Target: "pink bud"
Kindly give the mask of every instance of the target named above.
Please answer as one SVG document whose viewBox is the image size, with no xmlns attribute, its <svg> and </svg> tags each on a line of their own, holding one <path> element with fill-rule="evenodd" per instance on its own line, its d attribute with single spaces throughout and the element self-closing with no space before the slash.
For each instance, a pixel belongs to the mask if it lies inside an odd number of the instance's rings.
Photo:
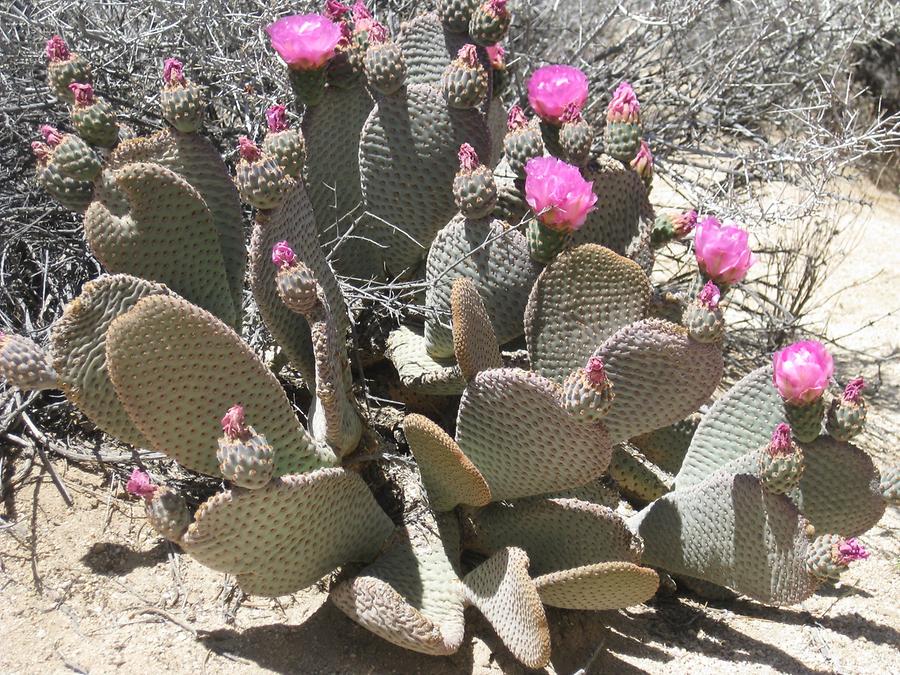
<svg viewBox="0 0 900 675">
<path fill-rule="evenodd" d="M 531 158 L 525 166 L 525 188 L 526 200 L 541 223 L 552 229 L 565 231 L 579 229 L 584 222 L 589 212 L 593 210 L 597 197 L 593 190 L 593 184 L 583 178 L 578 168 L 553 157 L 548 156 Z"/>
<path fill-rule="evenodd" d="M 319 70 L 334 55 L 336 47 L 342 36 L 340 26 L 323 16 L 313 14 L 288 16 L 278 20 L 266 28 L 272 46 L 290 68 L 300 70 Z"/>
<path fill-rule="evenodd" d="M 371 44 L 381 44 L 388 40 L 388 30 L 384 25 L 377 21 L 373 21 L 371 26 L 368 30 L 368 38 Z"/>
<path fill-rule="evenodd" d="M 327 0 L 324 12 L 325 16 L 332 21 L 336 21 L 340 20 L 351 11 L 350 7 L 336 0 Z"/>
<path fill-rule="evenodd" d="M 695 256 L 702 272 L 708 277 L 722 284 L 733 284 L 744 279 L 749 269 L 757 261 L 749 248 L 747 231 L 737 227 L 722 225 L 715 217 L 707 217 L 697 226 L 694 239 Z"/>
<path fill-rule="evenodd" d="M 341 36 L 336 49 L 347 49 L 350 45 L 352 37 L 352 32 L 350 26 L 346 22 L 342 22 L 338 25 L 340 26 Z"/>
<path fill-rule="evenodd" d="M 607 110 L 607 121 L 612 122 L 638 123 L 640 107 L 637 97 L 631 85 L 627 82 L 622 82 L 618 86 L 614 93 Z"/>
<path fill-rule="evenodd" d="M 265 115 L 269 131 L 275 133 L 287 130 L 289 127 L 286 117 L 286 106 L 277 104 L 271 106 L 266 110 Z"/>
<path fill-rule="evenodd" d="M 708 281 L 701 290 L 698 296 L 698 301 L 704 306 L 711 311 L 717 310 L 721 295 L 720 290 L 712 281 Z"/>
<path fill-rule="evenodd" d="M 274 244 L 272 251 L 272 262 L 281 269 L 284 269 L 294 264 L 296 257 L 294 252 L 287 242 L 288 241 L 282 241 Z"/>
<path fill-rule="evenodd" d="M 682 238 L 691 232 L 695 228 L 697 221 L 697 212 L 694 210 L 689 210 L 677 215 L 669 217 L 673 224 L 675 238 Z"/>
<path fill-rule="evenodd" d="M 774 384 L 783 399 L 793 405 L 806 405 L 814 402 L 822 396 L 833 373 L 833 359 L 823 345 L 816 341 L 802 341 L 790 345 L 775 353 L 773 357 L 774 372 L 773 377 Z"/>
<path fill-rule="evenodd" d="M 855 538 L 849 538 L 847 539 L 841 539 L 836 545 L 836 562 L 846 565 L 854 561 L 866 559 L 869 557 L 869 553 L 861 543 Z"/>
<path fill-rule="evenodd" d="M 602 358 L 595 356 L 591 356 L 589 359 L 584 371 L 587 378 L 590 383 L 596 386 L 603 385 L 607 380 L 607 375 Z"/>
<path fill-rule="evenodd" d="M 581 121 L 582 119 L 581 113 L 578 107 L 573 103 L 568 103 L 560 119 L 561 123 L 573 123 Z"/>
<path fill-rule="evenodd" d="M 153 484 L 149 475 L 136 467 L 132 472 L 126 484 L 126 491 L 133 496 L 141 497 L 149 501 L 153 496 L 158 487 Z"/>
<path fill-rule="evenodd" d="M 221 420 L 221 424 L 224 435 L 230 439 L 234 440 L 242 438 L 244 439 L 248 436 L 249 432 L 245 424 L 245 416 L 243 406 L 235 403 L 224 415 Z"/>
<path fill-rule="evenodd" d="M 183 73 L 183 65 L 181 61 L 175 58 L 169 58 L 164 61 L 163 74 L 164 83 L 168 85 L 178 84 L 183 85 L 186 83 Z"/>
<path fill-rule="evenodd" d="M 362 19 L 369 19 L 374 18 L 372 14 L 361 0 L 357 0 L 352 8 L 353 20 L 358 21 Z"/>
<path fill-rule="evenodd" d="M 460 147 L 458 154 L 461 172 L 470 173 L 479 167 L 480 161 L 474 147 L 467 143 L 463 143 Z"/>
<path fill-rule="evenodd" d="M 856 404 L 860 402 L 865 383 L 861 376 L 850 381 L 845 388 L 842 395 L 842 400 L 846 402 Z"/>
<path fill-rule="evenodd" d="M 549 65 L 538 69 L 532 75 L 527 84 L 529 101 L 532 108 L 545 122 L 559 124 L 562 116 L 568 106 L 572 103 L 579 112 L 586 102 L 588 93 L 588 81 L 586 75 L 579 69 L 566 65 Z"/>
<path fill-rule="evenodd" d="M 643 138 L 640 143 L 640 147 L 636 155 L 632 160 L 630 166 L 645 180 L 653 176 L 653 170 L 654 160 L 648 144 Z"/>
<path fill-rule="evenodd" d="M 95 98 L 92 85 L 72 82 L 68 86 L 69 90 L 74 94 L 76 105 L 82 107 L 91 106 L 94 102 Z"/>
<path fill-rule="evenodd" d="M 487 0 L 487 12 L 492 16 L 497 18 L 504 17 L 508 14 L 507 4 L 507 0 Z"/>
<path fill-rule="evenodd" d="M 513 105 L 508 112 L 507 123 L 507 129 L 511 131 L 522 128 L 528 125 L 528 121 L 521 107 L 517 105 Z"/>
<path fill-rule="evenodd" d="M 251 163 L 257 161 L 261 155 L 261 151 L 255 143 L 245 136 L 241 136 L 238 140 L 238 149 L 240 157 L 244 160 Z"/>
<path fill-rule="evenodd" d="M 64 40 L 58 35 L 53 35 L 46 43 L 45 51 L 48 59 L 51 62 L 55 62 L 64 61 L 70 58 L 70 52 Z"/>
<path fill-rule="evenodd" d="M 476 68 L 478 65 L 478 61 L 477 48 L 472 44 L 467 44 L 460 48 L 457 54 L 457 59 L 470 68 Z"/>
<path fill-rule="evenodd" d="M 501 44 L 497 43 L 485 48 L 492 68 L 495 70 L 504 70 L 506 65 L 505 62 L 506 50 Z"/>
<path fill-rule="evenodd" d="M 792 454 L 794 450 L 791 436 L 792 432 L 791 427 L 785 423 L 779 423 L 774 430 L 771 439 L 770 443 L 767 447 L 768 454 L 773 457 L 782 456 L 788 456 Z"/>
<path fill-rule="evenodd" d="M 31 150 L 39 163 L 47 160 L 52 152 L 52 149 L 46 144 L 38 141 L 31 142 Z"/>
<path fill-rule="evenodd" d="M 51 148 L 55 148 L 62 141 L 62 134 L 55 127 L 45 124 L 39 127 L 39 131 L 44 138 L 47 145 Z"/>
</svg>

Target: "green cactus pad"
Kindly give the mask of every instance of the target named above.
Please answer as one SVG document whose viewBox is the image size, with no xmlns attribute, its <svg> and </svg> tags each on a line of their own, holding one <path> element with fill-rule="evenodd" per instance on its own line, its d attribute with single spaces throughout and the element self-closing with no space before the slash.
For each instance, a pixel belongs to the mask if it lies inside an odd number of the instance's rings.
<svg viewBox="0 0 900 675">
<path fill-rule="evenodd" d="M 683 313 L 682 322 L 693 339 L 706 343 L 714 343 L 720 341 L 725 333 L 725 327 L 722 307 L 711 310 L 698 301 L 693 301 L 687 305 Z"/>
<path fill-rule="evenodd" d="M 623 493 L 631 498 L 643 503 L 648 503 L 671 491 L 674 482 L 672 476 L 655 467 L 634 448 L 629 448 L 628 443 L 618 445 L 614 448 L 609 468 L 609 474 L 616 482 Z"/>
<path fill-rule="evenodd" d="M 78 181 L 93 181 L 99 174 L 102 166 L 99 156 L 84 140 L 74 134 L 65 134 L 59 144 L 53 149 L 51 161 L 61 173 Z"/>
<path fill-rule="evenodd" d="M 808 443 L 814 441 L 822 432 L 825 419 L 825 407 L 824 398 L 822 397 L 808 404 L 794 405 L 786 401 L 783 403 L 785 418 L 792 429 L 794 438 L 802 442 Z"/>
<path fill-rule="evenodd" d="M 583 166 L 589 158 L 594 137 L 592 126 L 586 121 L 582 119 L 577 121 L 564 123 L 561 127 L 559 133 L 559 143 L 567 162 L 577 166 Z"/>
<path fill-rule="evenodd" d="M 91 65 L 84 58 L 72 52 L 67 60 L 53 61 L 48 64 L 48 84 L 52 92 L 60 99 L 70 104 L 74 102 L 74 95 L 68 88 L 70 83 L 92 84 Z"/>
<path fill-rule="evenodd" d="M 630 442 L 639 449 L 643 455 L 663 470 L 674 475 L 678 473 L 701 417 L 698 413 L 673 424 L 633 438 Z"/>
<path fill-rule="evenodd" d="M 539 123 L 535 117 L 530 123 L 517 129 L 507 131 L 503 141 L 505 157 L 511 172 L 518 177 L 524 177 L 525 166 L 530 159 L 542 156 L 544 152 L 544 142 Z"/>
<path fill-rule="evenodd" d="M 598 611 L 626 608 L 646 601 L 656 593 L 659 585 L 659 577 L 656 571 L 633 563 L 612 561 L 600 563 L 539 576 L 533 580 L 544 604 L 561 608 Z"/>
<path fill-rule="evenodd" d="M 680 489 L 701 481 L 733 459 L 767 445 L 771 438 L 772 432 L 778 424 L 786 422 L 782 400 L 772 383 L 773 372 L 771 366 L 765 366 L 752 372 L 736 383 L 731 389 L 718 399 L 703 418 L 696 430 L 676 479 L 676 488 Z"/>
<path fill-rule="evenodd" d="M 649 232 L 654 218 L 654 211 L 648 199 L 646 188 L 637 173 L 607 155 L 600 155 L 586 170 L 585 177 L 593 182 L 594 190 L 598 197 L 595 210 L 590 213 L 582 227 L 573 234 L 574 245 L 585 243 L 598 243 L 620 254 L 624 255 L 635 238 L 640 236 L 645 229 Z"/>
<path fill-rule="evenodd" d="M 609 508 L 575 498 L 550 498 L 536 497 L 508 503 L 495 503 L 475 513 L 472 540 L 465 543 L 467 547 L 488 554 L 508 546 L 523 548 L 530 555 L 532 575 L 537 576 L 607 561 L 640 562 L 642 543 L 630 531 L 620 516 Z"/>
<path fill-rule="evenodd" d="M 190 524 L 191 520 L 184 497 L 170 488 L 161 485 L 154 492 L 151 498 L 145 502 L 145 511 L 149 522 L 156 532 L 166 539 L 178 543 Z"/>
<path fill-rule="evenodd" d="M 384 246 L 383 255 L 388 269 L 393 275 L 418 266 L 424 259 L 435 235 L 457 211 L 451 188 L 458 166 L 457 150 L 465 142 L 470 143 L 481 158 L 490 155 L 490 139 L 484 119 L 477 110 L 456 110 L 449 108 L 438 91 L 430 86 L 411 85 L 394 96 L 381 99 L 363 127 L 360 145 L 360 174 L 362 191 L 368 210 L 378 224 L 367 227 L 360 235 L 373 238 Z"/>
<path fill-rule="evenodd" d="M 402 23 L 398 39 L 408 66 L 407 84 L 439 86 L 444 71 L 463 45 L 469 41 L 465 35 L 471 10 L 471 6 L 464 17 L 465 25 L 461 27 L 458 33 L 445 32 L 437 15 L 433 12 L 424 14 Z M 474 0 L 449 0 L 458 4 L 474 4 Z"/>
<path fill-rule="evenodd" d="M 72 124 L 80 136 L 90 144 L 107 148 L 113 148 L 119 141 L 119 127 L 113 109 L 107 101 L 97 96 L 92 104 L 83 106 L 76 104 L 71 110 L 71 118 Z"/>
<path fill-rule="evenodd" d="M 496 207 L 497 201 L 497 191 L 492 172 L 488 166 L 482 165 L 470 173 L 459 172 L 456 176 L 452 186 L 455 202 L 461 213 L 470 218 L 484 218 L 492 214 Z"/>
<path fill-rule="evenodd" d="M 181 543 L 186 552 L 203 564 L 215 570 L 237 575 L 238 583 L 246 593 L 272 597 L 288 594 L 309 586 L 339 566 L 353 562 L 367 562 L 374 558 L 394 526 L 377 504 L 359 475 L 339 468 L 328 468 L 301 475 L 282 476 L 260 490 L 235 489 L 215 495 L 201 506 Z"/>
<path fill-rule="evenodd" d="M 577 247 L 562 254 L 540 274 L 530 294 L 525 313 L 525 333 L 532 369 L 558 383 L 562 383 L 571 372 L 584 366 L 596 348 L 619 329 L 643 318 L 645 314 L 650 294 L 649 280 L 637 264 L 601 246 L 589 244 Z M 614 387 L 619 384 L 613 379 Z"/>
<path fill-rule="evenodd" d="M 206 99 L 202 88 L 187 80 L 184 84 L 177 83 L 164 87 L 160 92 L 160 103 L 163 118 L 179 131 L 185 133 L 193 133 L 199 131 L 206 117 Z"/>
<path fill-rule="evenodd" d="M 384 355 L 391 361 L 398 372 L 402 384 L 421 393 L 435 395 L 460 395 L 465 387 L 465 380 L 455 358 L 435 358 L 428 354 L 425 337 L 404 325 L 390 333 Z"/>
<path fill-rule="evenodd" d="M 436 511 L 449 511 L 459 504 L 474 506 L 483 506 L 491 501 L 490 491 L 483 477 L 474 465 L 462 452 L 454 440 L 439 426 L 424 416 L 413 414 L 404 419 L 403 428 L 409 446 L 415 458 L 428 494 L 430 504 Z"/>
<path fill-rule="evenodd" d="M 26 390 L 56 389 L 61 386 L 56 372 L 47 353 L 30 338 L 18 335 L 0 333 L 0 378 L 6 380 L 8 384 Z"/>
<path fill-rule="evenodd" d="M 642 126 L 638 124 L 622 122 L 606 122 L 604 138 L 607 154 L 617 160 L 626 164 L 632 160 L 639 150 L 642 133 Z"/>
<path fill-rule="evenodd" d="M 828 408 L 826 419 L 826 429 L 828 434 L 839 441 L 847 441 L 856 436 L 864 430 L 867 413 L 867 408 L 865 400 L 861 398 L 856 402 L 845 401 L 840 397 L 835 397 Z"/>
<path fill-rule="evenodd" d="M 807 570 L 807 559 L 810 553 L 810 539 L 807 533 L 808 524 L 787 497 L 767 492 L 755 478 L 745 475 L 730 475 L 720 472 L 689 488 L 670 493 L 652 503 L 629 521 L 629 526 L 641 536 L 645 544 L 643 562 L 679 574 L 685 574 L 727 587 L 761 602 L 777 605 L 794 604 L 812 596 L 819 583 Z"/>
<path fill-rule="evenodd" d="M 54 324 L 51 335 L 51 351 L 55 367 L 60 375 L 60 384 L 68 399 L 99 428 L 122 441 L 138 447 L 146 446 L 149 442 L 137 429 L 118 399 L 107 369 L 106 340 L 108 328 L 115 319 L 129 311 L 140 300 L 148 296 L 169 294 L 169 290 L 163 285 L 127 275 L 110 275 L 85 283 L 79 296 L 67 304 L 62 317 Z"/>
<path fill-rule="evenodd" d="M 539 263 L 550 264 L 571 241 L 570 233 L 565 230 L 558 230 L 547 227 L 536 218 L 530 218 L 526 227 L 526 234 L 531 257 Z"/>
<path fill-rule="evenodd" d="M 521 335 L 524 331 L 523 316 L 529 293 L 542 267 L 530 257 L 526 239 L 520 232 L 497 220 L 469 220 L 458 214 L 449 224 L 438 232 L 429 252 L 426 268 L 426 306 L 441 316 L 449 315 L 451 288 L 456 278 L 467 278 L 473 280 L 484 303 L 499 344 L 503 344 Z M 432 316 L 426 320 L 425 332 L 429 353 L 437 357 L 453 356 L 453 337 L 451 329 Z"/>
<path fill-rule="evenodd" d="M 301 132 L 295 129 L 287 129 L 277 132 L 269 132 L 266 136 L 263 143 L 263 151 L 274 159 L 285 173 L 296 180 L 300 180 L 306 163 L 306 152 L 305 141 Z"/>
<path fill-rule="evenodd" d="M 460 404 L 457 423 L 457 442 L 464 453 L 475 465 L 488 483 L 494 501 L 534 495 L 579 486 L 597 478 L 608 465 L 612 449 L 604 426 L 583 422 L 565 412 L 561 405 L 561 391 L 558 385 L 532 372 L 509 368 L 481 371 L 469 382 Z"/>
<path fill-rule="evenodd" d="M 242 437 L 231 438 L 225 435 L 219 439 L 217 457 L 221 475 L 236 486 L 249 489 L 258 489 L 263 487 L 271 480 L 274 467 L 274 452 L 265 437 L 256 433 L 252 427 L 248 427 L 246 438 Z"/>
<path fill-rule="evenodd" d="M 720 382 L 723 370 L 723 359 L 721 345 L 700 343 L 690 339 L 683 327 L 658 319 L 646 319 L 625 327 L 612 336 L 598 348 L 596 355 L 603 360 L 610 380 L 613 384 L 616 398 L 604 421 L 613 442 L 619 442 L 673 423 L 683 418 L 708 400 Z"/>
<path fill-rule="evenodd" d="M 542 668 L 549 663 L 551 649 L 550 632 L 545 612 L 537 589 L 529 576 L 529 559 L 527 554 L 519 548 L 506 548 L 497 552 L 486 561 L 465 576 L 464 581 L 466 598 L 468 602 L 478 608 L 492 626 L 502 642 L 519 661 L 528 668 Z"/>
<path fill-rule="evenodd" d="M 284 200 L 288 192 L 292 189 L 293 179 L 286 175 L 280 164 L 272 157 L 263 155 L 258 160 L 251 162 L 240 160 L 236 167 L 235 183 L 244 202 L 258 209 L 268 210 L 277 208 Z"/>
<path fill-rule="evenodd" d="M 879 489 L 883 498 L 887 504 L 891 504 L 895 505 L 900 504 L 900 466 L 895 466 L 886 469 L 881 472 L 881 479 L 879 485 Z"/>
<path fill-rule="evenodd" d="M 166 284 L 174 291 L 211 312 L 232 326 L 236 321 L 235 308 L 229 293 L 219 240 L 211 215 L 201 195 L 184 179 L 172 171 L 157 164 L 134 163 L 124 165 L 113 173 L 115 184 L 127 197 L 127 210 L 120 209 L 120 204 L 97 200 L 89 207 L 84 218 L 85 235 L 93 252 L 110 272 L 121 272 Z"/>
<path fill-rule="evenodd" d="M 294 415 L 293 409 L 276 378 L 234 331 L 206 311 L 174 296 L 157 295 L 143 298 L 129 311 L 115 320 L 107 332 L 106 349 L 109 373 L 118 397 L 134 424 L 155 449 L 168 455 L 189 469 L 210 475 L 219 475 L 216 447 L 221 431 L 219 419 L 226 410 L 237 402 L 243 406 L 257 431 L 266 437 L 275 452 L 275 476 L 311 470 L 335 460 L 301 428 Z"/>
<path fill-rule="evenodd" d="M 494 212 L 494 217 L 499 219 L 516 227 L 530 218 L 532 211 L 525 200 L 524 189 L 524 179 L 519 177 L 515 174 L 505 156 L 497 165 L 494 171 L 494 178 L 498 193 L 498 202 Z"/>
<path fill-rule="evenodd" d="M 502 366 L 502 360 L 496 338 L 488 315 L 475 283 L 471 279 L 459 278 L 454 281 L 451 294 L 454 349 L 461 372 L 467 381 L 471 381 L 480 372 Z"/>
<path fill-rule="evenodd" d="M 75 179 L 65 175 L 63 173 L 58 165 L 51 161 L 39 163 L 36 174 L 37 182 L 55 199 L 65 208 L 74 212 L 83 213 L 93 201 L 94 187 L 92 182 Z"/>
<path fill-rule="evenodd" d="M 372 45 L 366 51 L 364 62 L 367 80 L 370 86 L 385 95 L 390 95 L 396 92 L 403 84 L 406 78 L 407 68 L 401 48 L 397 43 L 391 41 Z"/>
</svg>

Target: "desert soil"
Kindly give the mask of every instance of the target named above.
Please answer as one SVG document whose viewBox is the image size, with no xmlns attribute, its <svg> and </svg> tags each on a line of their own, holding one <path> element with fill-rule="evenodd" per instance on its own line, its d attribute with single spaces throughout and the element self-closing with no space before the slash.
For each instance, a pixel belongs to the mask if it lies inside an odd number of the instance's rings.
<svg viewBox="0 0 900 675">
<path fill-rule="evenodd" d="M 468 636 L 461 651 L 452 657 L 426 657 L 390 645 L 354 624 L 328 603 L 322 589 L 314 588 L 277 600 L 243 598 L 227 577 L 202 567 L 160 538 L 145 524 L 142 507 L 126 497 L 119 481 L 95 466 L 78 466 L 57 458 L 51 461 L 75 500 L 68 508 L 39 464 L 5 508 L 0 526 L 0 673 L 259 673 L 479 673 L 522 672 L 485 623 L 470 610 Z M 800 605 L 776 610 L 750 601 L 708 602 L 687 595 L 661 595 L 646 605 L 617 612 L 595 613 L 550 611 L 555 653 L 548 673 L 720 673 L 900 673 L 900 513 L 890 508 L 880 524 L 861 539 L 873 553 L 869 560 L 855 564 L 841 582 Z M 838 249 L 842 258 L 822 290 L 822 299 L 844 287 L 852 287 L 829 301 L 816 318 L 836 337 L 864 328 L 844 340 L 846 345 L 867 355 L 862 374 L 880 386 L 870 398 L 870 428 L 862 442 L 881 466 L 898 463 L 896 430 L 900 428 L 898 397 L 900 338 L 900 248 L 897 244 L 900 202 L 896 194 L 869 193 L 875 203 L 866 216 L 849 224 Z M 839 369 L 857 369 L 858 357 L 849 351 L 838 358 Z"/>
</svg>

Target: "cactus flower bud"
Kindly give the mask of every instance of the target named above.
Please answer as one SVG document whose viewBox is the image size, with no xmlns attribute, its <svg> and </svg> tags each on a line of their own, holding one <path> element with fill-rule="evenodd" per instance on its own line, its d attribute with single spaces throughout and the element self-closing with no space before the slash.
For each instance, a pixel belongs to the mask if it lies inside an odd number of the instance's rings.
<svg viewBox="0 0 900 675">
<path fill-rule="evenodd" d="M 272 262 L 281 269 L 287 268 L 293 265 L 296 259 L 295 253 L 286 241 L 280 241 L 273 246 L 272 253 Z"/>
<path fill-rule="evenodd" d="M 861 376 L 850 381 L 846 386 L 842 394 L 842 400 L 849 403 L 858 404 L 862 398 L 862 391 L 865 386 L 865 381 Z"/>
<path fill-rule="evenodd" d="M 266 110 L 265 115 L 269 131 L 275 133 L 287 130 L 289 126 L 286 119 L 286 106 L 277 104 L 271 106 Z"/>
<path fill-rule="evenodd" d="M 790 426 L 785 423 L 779 423 L 773 431 L 770 443 L 767 447 L 768 454 L 773 457 L 791 455 L 794 451 L 794 445 L 792 439 L 792 431 Z"/>
<path fill-rule="evenodd" d="M 705 307 L 711 311 L 718 309 L 721 294 L 719 289 L 712 281 L 708 281 L 701 290 L 698 296 L 698 301 Z"/>
<path fill-rule="evenodd" d="M 243 406 L 235 403 L 224 415 L 221 420 L 222 429 L 225 436 L 233 440 L 242 439 L 246 440 L 248 433 L 248 429 L 245 424 L 245 415 Z"/>
<path fill-rule="evenodd" d="M 559 120 L 563 123 L 574 123 L 582 120 L 580 109 L 573 103 L 569 103 L 566 107 Z"/>
<path fill-rule="evenodd" d="M 588 93 L 588 79 L 582 71 L 574 67 L 566 65 L 549 65 L 538 69 L 532 75 L 527 84 L 529 102 L 534 111 L 546 122 L 559 125 L 561 117 L 571 103 L 579 112 L 586 102 Z"/>
<path fill-rule="evenodd" d="M 528 125 L 528 120 L 524 113 L 523 109 L 517 105 L 513 105 L 508 112 L 507 121 L 507 129 L 511 131 L 522 128 Z"/>
<path fill-rule="evenodd" d="M 795 405 L 806 405 L 818 400 L 826 389 L 834 369 L 832 357 L 821 343 L 814 341 L 802 341 L 790 345 L 775 353 L 773 357 L 774 374 L 773 378 L 775 386 L 784 400 Z"/>
<path fill-rule="evenodd" d="M 471 68 L 476 68 L 478 65 L 478 58 L 476 45 L 471 44 L 467 44 L 460 48 L 457 54 L 457 59 Z"/>
<path fill-rule="evenodd" d="M 460 165 L 460 171 L 470 173 L 479 167 L 480 161 L 474 147 L 467 143 L 463 143 L 459 148 L 458 157 Z"/>
<path fill-rule="evenodd" d="M 723 225 L 715 218 L 710 216 L 704 219 L 696 228 L 694 240 L 695 255 L 700 269 L 709 278 L 721 284 L 733 284 L 744 279 L 750 267 L 755 264 L 756 259 L 749 247 L 747 231 L 737 227 Z"/>
<path fill-rule="evenodd" d="M 340 20 L 351 11 L 350 7 L 336 0 L 327 0 L 324 11 L 325 16 L 332 21 L 336 22 Z"/>
<path fill-rule="evenodd" d="M 131 474 L 126 484 L 126 491 L 130 494 L 144 499 L 149 501 L 151 499 L 158 488 L 153 484 L 149 475 L 136 467 Z"/>
<path fill-rule="evenodd" d="M 650 149 L 649 145 L 645 140 L 641 140 L 639 149 L 635 157 L 631 161 L 630 165 L 649 187 L 653 174 L 654 159 Z"/>
<path fill-rule="evenodd" d="M 76 105 L 76 106 L 85 107 L 92 105 L 94 103 L 95 99 L 94 91 L 92 85 L 73 82 L 67 86 L 74 96 Z"/>
<path fill-rule="evenodd" d="M 526 200 L 541 223 L 552 230 L 563 231 L 577 230 L 584 222 L 589 212 L 594 209 L 597 197 L 593 190 L 592 183 L 583 178 L 578 168 L 553 157 L 535 157 L 528 161 L 525 168 L 526 177 L 525 184 Z"/>
<path fill-rule="evenodd" d="M 241 158 L 250 163 L 257 161 L 261 156 L 261 152 L 257 145 L 246 136 L 241 136 L 238 140 L 238 151 Z"/>
<path fill-rule="evenodd" d="M 358 21 L 362 19 L 370 19 L 374 17 L 362 0 L 357 0 L 352 8 L 353 20 Z"/>
<path fill-rule="evenodd" d="M 607 120 L 610 122 L 622 122 L 636 124 L 640 122 L 640 105 L 636 95 L 630 83 L 624 81 L 618 85 L 608 106 L 607 111 Z"/>
<path fill-rule="evenodd" d="M 312 14 L 287 16 L 266 27 L 272 46 L 290 68 L 296 70 L 317 70 L 323 67 L 334 54 L 336 47 L 342 36 L 340 26 L 323 16 Z"/>
<path fill-rule="evenodd" d="M 683 238 L 695 229 L 697 222 L 697 212 L 694 210 L 689 210 L 671 217 L 673 228 L 674 238 Z"/>
<path fill-rule="evenodd" d="M 591 356 L 584 370 L 587 380 L 592 384 L 596 386 L 602 385 L 606 382 L 608 378 L 602 358 L 597 356 Z"/>
<path fill-rule="evenodd" d="M 387 28 L 381 23 L 376 21 L 372 23 L 371 27 L 368 30 L 368 37 L 370 45 L 373 44 L 381 44 L 387 41 L 388 37 L 389 37 Z"/>
<path fill-rule="evenodd" d="M 504 70 L 506 67 L 505 58 L 506 54 L 506 50 L 500 43 L 485 47 L 491 67 L 495 70 Z"/>
<path fill-rule="evenodd" d="M 847 565 L 851 562 L 868 558 L 870 554 L 856 538 L 840 539 L 835 546 L 834 557 L 839 564 Z"/>
<path fill-rule="evenodd" d="M 46 42 L 45 52 L 49 61 L 52 62 L 64 61 L 70 58 L 70 52 L 64 40 L 58 35 L 54 35 Z"/>
<path fill-rule="evenodd" d="M 164 61 L 163 72 L 163 79 L 165 84 L 170 86 L 176 84 L 185 85 L 186 81 L 183 72 L 183 65 L 181 61 L 175 58 L 168 58 Z"/>
<path fill-rule="evenodd" d="M 55 127 L 45 124 L 39 127 L 39 131 L 44 138 L 46 145 L 50 147 L 51 149 L 56 147 L 62 140 L 62 134 Z"/>
</svg>

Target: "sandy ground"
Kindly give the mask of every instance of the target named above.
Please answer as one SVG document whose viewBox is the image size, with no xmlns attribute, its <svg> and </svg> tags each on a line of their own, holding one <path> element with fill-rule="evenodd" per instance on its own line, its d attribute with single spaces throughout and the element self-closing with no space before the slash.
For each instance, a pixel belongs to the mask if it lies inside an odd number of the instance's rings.
<svg viewBox="0 0 900 675">
<path fill-rule="evenodd" d="M 159 538 L 145 524 L 140 506 L 125 498 L 120 483 L 110 483 L 101 471 L 53 460 L 76 502 L 67 508 L 46 473 L 35 471 L 2 513 L 11 526 L 0 526 L 0 673 L 161 673 L 486 673 L 522 671 L 475 612 L 469 609 L 469 635 L 459 653 L 451 657 L 426 657 L 391 646 L 357 626 L 326 602 L 324 593 L 316 587 L 277 601 L 242 597 L 225 576 L 202 567 Z M 555 654 L 549 673 L 723 673 L 900 673 L 900 513 L 890 508 L 882 522 L 862 539 L 874 554 L 847 573 L 842 583 L 795 607 L 775 610 L 744 600 L 711 604 L 688 596 L 661 595 L 645 606 L 610 613 L 550 612 Z M 900 212 L 897 195 L 880 194 L 869 218 L 855 223 L 843 234 L 841 270 L 829 277 L 822 298 L 860 281 L 864 283 L 827 302 L 817 320 L 828 321 L 831 335 L 844 335 L 900 307 L 900 247 L 896 242 Z M 872 448 L 879 465 L 898 462 L 895 432 L 900 426 L 897 383 L 900 379 L 900 322 L 896 313 L 852 334 L 845 343 L 868 354 L 863 374 L 880 385 L 870 400 L 871 425 L 861 445 Z M 858 371 L 856 355 L 839 356 L 839 367 Z"/>
</svg>

